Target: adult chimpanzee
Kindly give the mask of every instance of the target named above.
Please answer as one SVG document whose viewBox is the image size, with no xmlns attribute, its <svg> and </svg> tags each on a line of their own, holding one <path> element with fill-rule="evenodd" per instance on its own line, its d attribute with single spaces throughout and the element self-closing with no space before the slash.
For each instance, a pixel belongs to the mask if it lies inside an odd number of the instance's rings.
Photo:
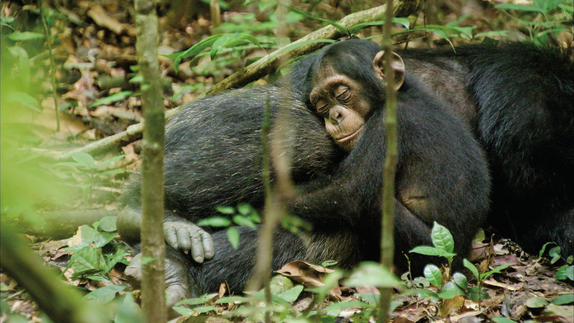
<svg viewBox="0 0 574 323">
<path fill-rule="evenodd" d="M 560 246 L 565 256 L 574 254 L 574 64 L 572 54 L 558 48 L 540 47 L 530 43 L 507 43 L 496 47 L 481 45 L 434 51 L 412 50 L 401 52 L 408 68 L 437 94 L 450 101 L 464 120 L 468 121 L 487 154 L 493 178 L 492 204 L 489 222 L 504 235 L 511 237 L 528 252 L 536 253 L 544 243 L 554 241 Z"/>
<path fill-rule="evenodd" d="M 383 109 L 385 100 L 378 46 L 355 46 L 345 42 L 330 46 L 312 58 L 308 73 L 313 86 L 312 99 L 334 137 L 343 148 L 350 151 L 327 181 L 321 179 L 308 181 L 304 194 L 296 198 L 290 208 L 290 212 L 313 224 L 313 232 L 295 235 L 279 229 L 275 236 L 273 268 L 278 268 L 286 262 L 297 259 L 319 262 L 328 259 L 336 259 L 341 267 L 350 267 L 363 260 L 377 260 L 379 256 L 380 224 L 380 194 L 385 151 Z M 434 220 L 446 226 L 454 233 L 456 253 L 464 255 L 477 228 L 482 224 L 488 210 L 489 177 L 485 159 L 468 126 L 451 113 L 448 108 L 404 72 L 404 66 L 399 57 L 393 64 L 397 74 L 398 95 L 399 152 L 396 186 L 396 264 L 402 270 L 408 269 L 404 254 L 417 245 L 431 244 L 430 230 Z M 232 291 L 241 291 L 254 263 L 256 231 L 241 227 L 241 243 L 236 251 L 230 246 L 224 231 L 212 232 L 216 256 L 202 264 L 194 263 L 173 249 L 168 250 L 168 283 L 173 299 L 177 300 L 185 295 L 216 290 L 221 282 L 227 282 Z M 210 131 L 217 130 L 190 117 L 197 111 L 233 109 L 239 107 L 261 111 L 265 101 L 264 97 L 256 97 L 243 101 L 231 92 L 211 101 L 201 101 L 190 105 L 169 126 L 167 156 L 177 151 L 188 156 L 201 155 L 203 149 L 213 149 L 229 155 L 209 157 L 255 171 L 257 163 L 250 155 L 260 156 L 260 147 L 252 142 L 246 134 L 255 131 L 252 125 L 242 125 L 243 133 L 229 133 L 230 138 L 238 137 L 242 143 L 232 143 L 224 137 L 211 138 Z M 209 181 L 221 171 L 227 179 L 230 172 L 224 167 L 220 170 L 208 159 L 198 161 L 198 170 L 187 168 L 185 157 L 176 163 L 166 157 L 166 176 L 167 189 L 177 194 L 165 198 L 175 198 L 176 215 L 191 220 L 211 215 L 212 208 L 223 203 L 231 205 L 250 200 L 260 201 L 261 188 L 251 183 L 254 179 L 250 171 L 247 182 L 245 172 L 227 183 L 235 188 L 222 193 L 222 188 L 214 185 L 215 198 L 225 197 L 236 189 L 243 193 L 225 200 L 207 201 L 199 206 L 209 205 L 206 214 L 196 213 L 196 200 L 203 192 L 186 185 L 182 190 L 181 184 L 192 177 L 200 181 Z M 418 272 L 429 259 L 410 255 L 412 268 Z M 139 215 L 135 212 L 123 212 L 126 221 L 119 220 L 119 229 L 123 232 L 122 226 L 130 227 L 135 220 L 126 214 Z M 231 122 L 234 128 L 233 117 L 227 118 L 227 111 L 215 114 L 217 124 Z M 304 159 L 311 153 L 302 145 Z M 198 146 L 195 135 L 206 139 Z M 299 106 L 296 102 L 288 101 L 288 105 Z M 248 118 L 260 118 L 248 112 Z M 222 129 L 229 129 L 229 125 L 222 124 Z M 178 186 L 168 182 L 174 179 Z M 278 107 L 279 101 L 270 105 Z"/>
</svg>

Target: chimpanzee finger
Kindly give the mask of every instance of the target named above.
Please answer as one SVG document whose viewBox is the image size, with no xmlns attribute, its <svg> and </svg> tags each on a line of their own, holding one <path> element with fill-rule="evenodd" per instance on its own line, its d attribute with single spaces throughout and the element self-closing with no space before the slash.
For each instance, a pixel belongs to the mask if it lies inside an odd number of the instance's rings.
<svg viewBox="0 0 574 323">
<path fill-rule="evenodd" d="M 191 234 L 187 227 L 183 226 L 182 227 L 176 228 L 177 241 L 179 249 L 187 253 L 191 250 L 192 247 Z"/>
<path fill-rule="evenodd" d="M 203 248 L 203 250 L 205 254 L 205 259 L 209 259 L 213 258 L 214 254 L 214 247 L 212 239 L 210 234 L 204 231 L 201 231 L 200 234 L 202 242 Z"/>
<path fill-rule="evenodd" d="M 175 249 L 178 249 L 178 242 L 175 229 L 173 226 L 164 224 L 164 235 L 166 243 Z"/>
<path fill-rule="evenodd" d="M 202 263 L 204 260 L 204 249 L 200 239 L 197 235 L 195 235 L 191 237 L 191 251 L 193 259 L 198 263 Z"/>
</svg>

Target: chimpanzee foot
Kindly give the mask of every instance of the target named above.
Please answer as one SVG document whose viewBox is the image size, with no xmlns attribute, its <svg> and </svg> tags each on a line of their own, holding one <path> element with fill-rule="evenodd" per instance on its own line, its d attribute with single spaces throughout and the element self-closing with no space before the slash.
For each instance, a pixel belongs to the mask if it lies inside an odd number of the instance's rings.
<svg viewBox="0 0 574 323">
<path fill-rule="evenodd" d="M 167 257 L 165 263 L 166 304 L 169 312 L 174 304 L 184 299 L 192 298 L 191 285 L 188 277 L 189 269 L 188 265 L 183 257 Z M 140 288 L 142 279 L 141 253 L 134 257 L 125 271 L 128 281 L 133 288 Z"/>
</svg>

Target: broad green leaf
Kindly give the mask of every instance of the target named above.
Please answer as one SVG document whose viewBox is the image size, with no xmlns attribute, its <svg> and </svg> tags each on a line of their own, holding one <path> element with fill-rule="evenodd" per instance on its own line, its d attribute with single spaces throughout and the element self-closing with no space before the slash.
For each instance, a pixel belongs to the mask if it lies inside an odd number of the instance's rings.
<svg viewBox="0 0 574 323">
<path fill-rule="evenodd" d="M 554 247 L 549 250 L 549 254 L 552 258 L 550 262 L 552 263 L 550 264 L 555 264 L 557 261 L 561 259 L 561 253 L 560 255 L 561 249 L 559 246 L 555 246 L 557 247 Z"/>
<path fill-rule="evenodd" d="M 377 263 L 371 262 L 363 262 L 354 272 L 354 273 L 350 278 L 345 281 L 345 285 L 354 287 L 365 286 L 372 286 L 381 288 L 390 287 L 396 287 L 402 284 L 400 280 L 386 268 Z"/>
<path fill-rule="evenodd" d="M 89 104 L 89 108 L 93 108 L 101 105 L 105 105 L 124 100 L 130 97 L 133 93 L 132 91 L 124 91 L 117 93 L 107 97 L 98 100 L 90 105 Z"/>
<path fill-rule="evenodd" d="M 557 272 L 555 276 L 556 279 L 560 280 L 564 280 L 569 279 L 573 281 L 574 281 L 574 266 L 572 265 L 565 265 L 561 267 L 560 267 Z"/>
<path fill-rule="evenodd" d="M 236 249 L 237 249 L 239 244 L 240 236 L 240 234 L 237 228 L 238 227 L 233 226 L 228 228 L 227 229 L 227 237 L 229 242 L 235 250 Z"/>
<path fill-rule="evenodd" d="M 186 307 L 177 306 L 173 306 L 172 309 L 179 314 L 185 317 L 189 317 L 195 313 L 195 311 Z"/>
<path fill-rule="evenodd" d="M 439 293 L 439 297 L 442 299 L 451 299 L 458 295 L 466 295 L 466 292 L 458 286 L 454 282 L 450 281 L 446 283 L 442 286 L 441 293 Z"/>
<path fill-rule="evenodd" d="M 75 152 L 71 154 L 71 158 L 78 163 L 85 167 L 92 168 L 95 166 L 95 162 L 92 156 L 86 153 L 82 152 Z"/>
<path fill-rule="evenodd" d="M 110 256 L 107 255 L 105 256 L 106 260 L 106 266 L 104 269 L 105 272 L 109 272 L 117 263 L 120 263 L 124 261 L 124 257 L 127 253 L 125 250 L 121 249 L 117 249 L 115 253 L 116 254 L 114 254 Z"/>
<path fill-rule="evenodd" d="M 18 73 L 21 87 L 18 89 L 25 92 L 29 91 L 30 87 L 30 61 L 27 53 L 25 49 L 19 46 L 13 46 L 8 48 L 8 49 L 13 56 L 17 58 L 18 62 L 17 64 L 18 68 Z"/>
<path fill-rule="evenodd" d="M 196 225 L 201 226 L 224 227 L 228 227 L 232 224 L 231 220 L 228 219 L 223 217 L 212 217 L 210 218 L 201 220 L 196 223 Z"/>
<path fill-rule="evenodd" d="M 447 228 L 439 224 L 435 221 L 431 232 L 431 236 L 434 247 L 447 251 L 445 252 L 454 253 L 454 240 L 452 235 Z"/>
<path fill-rule="evenodd" d="M 257 227 L 255 223 L 249 218 L 245 216 L 241 215 L 235 215 L 233 218 L 233 222 L 238 225 L 241 226 L 245 226 L 253 229 L 257 229 Z"/>
<path fill-rule="evenodd" d="M 114 323 L 131 323 L 144 322 L 143 316 L 139 307 L 134 301 L 131 293 L 127 293 L 124 297 L 123 301 L 119 307 L 118 305 L 118 310 L 114 318 Z"/>
<path fill-rule="evenodd" d="M 128 287 L 125 285 L 111 285 L 109 286 L 105 286 L 97 289 L 83 296 L 85 299 L 98 301 L 102 303 L 107 303 L 114 299 L 117 293 L 126 289 Z"/>
<path fill-rule="evenodd" d="M 380 295 L 375 293 L 355 293 L 355 296 L 359 296 L 361 298 L 365 301 L 372 305 L 376 305 L 379 301 L 380 297 Z"/>
<path fill-rule="evenodd" d="M 220 213 L 228 215 L 231 215 L 236 213 L 234 208 L 232 207 L 222 206 L 215 207 L 217 208 L 215 209 Z"/>
<path fill-rule="evenodd" d="M 426 265 L 423 271 L 424 277 L 433 285 L 438 288 L 441 288 L 442 284 L 442 274 L 440 270 L 436 265 L 432 264 L 427 264 L 429 265 Z"/>
<path fill-rule="evenodd" d="M 278 297 L 279 297 L 287 302 L 295 302 L 298 298 L 302 291 L 303 291 L 304 287 L 303 285 L 298 285 L 278 295 Z"/>
<path fill-rule="evenodd" d="M 116 222 L 117 216 L 107 216 L 98 221 L 100 222 L 99 226 L 100 230 L 107 232 L 113 232 L 117 231 L 116 224 Z"/>
<path fill-rule="evenodd" d="M 545 298 L 539 297 L 533 297 L 529 299 L 528 299 L 526 303 L 526 306 L 529 308 L 541 308 L 546 306 L 547 304 L 548 306 L 548 302 Z"/>
<path fill-rule="evenodd" d="M 569 304 L 574 302 L 574 294 L 566 294 L 555 297 L 552 301 L 552 303 L 556 305 L 564 305 Z"/>
<path fill-rule="evenodd" d="M 11 92 L 7 93 L 2 93 L 2 105 L 15 104 L 20 104 L 26 107 L 38 112 L 42 112 L 39 105 L 38 101 L 31 96 L 24 92 Z"/>
<path fill-rule="evenodd" d="M 466 276 L 461 273 L 457 272 L 456 271 L 453 275 L 453 280 L 456 285 L 462 289 L 465 290 L 468 288 L 468 281 Z"/>
<path fill-rule="evenodd" d="M 448 258 L 451 258 L 457 255 L 453 253 L 450 253 L 442 249 L 434 247 L 426 246 L 418 246 L 409 251 L 411 253 L 416 253 L 425 255 L 430 256 L 436 256 Z"/>
<path fill-rule="evenodd" d="M 487 292 L 483 289 L 478 287 L 479 286 L 473 286 L 469 288 L 468 297 L 473 301 L 478 302 L 489 298 L 489 296 Z"/>
<path fill-rule="evenodd" d="M 196 312 L 201 313 L 206 313 L 211 311 L 215 311 L 216 309 L 215 307 L 211 306 L 201 306 L 203 307 L 199 307 L 192 309 Z"/>
<path fill-rule="evenodd" d="M 463 265 L 472 272 L 476 279 L 480 279 L 480 274 L 477 268 L 471 262 L 466 259 L 463 259 Z"/>
</svg>

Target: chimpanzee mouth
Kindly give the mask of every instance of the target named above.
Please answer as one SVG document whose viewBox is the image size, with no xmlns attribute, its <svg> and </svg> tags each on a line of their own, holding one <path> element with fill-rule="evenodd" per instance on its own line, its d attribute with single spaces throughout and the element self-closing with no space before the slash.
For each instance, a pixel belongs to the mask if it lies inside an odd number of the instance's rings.
<svg viewBox="0 0 574 323">
<path fill-rule="evenodd" d="M 356 130 L 356 131 L 349 135 L 335 140 L 339 143 L 344 143 L 353 139 L 359 135 L 362 131 L 363 130 L 363 126 L 362 126 Z"/>
</svg>

